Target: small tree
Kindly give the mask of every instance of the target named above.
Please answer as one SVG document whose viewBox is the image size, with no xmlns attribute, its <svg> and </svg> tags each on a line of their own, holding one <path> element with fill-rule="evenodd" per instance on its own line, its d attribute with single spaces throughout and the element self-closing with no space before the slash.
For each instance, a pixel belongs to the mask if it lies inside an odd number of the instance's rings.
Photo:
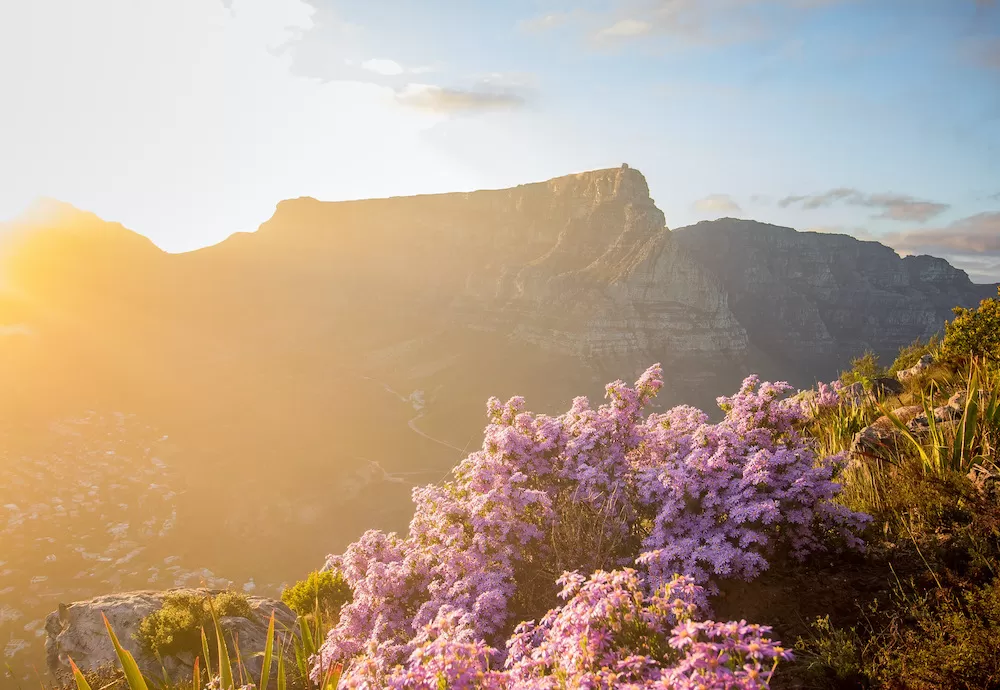
<svg viewBox="0 0 1000 690">
<path fill-rule="evenodd" d="M 841 373 L 840 378 L 841 382 L 845 385 L 850 385 L 857 382 L 863 383 L 866 389 L 870 389 L 874 379 L 885 376 L 887 371 L 879 364 L 878 355 L 868 349 L 861 357 L 852 358 L 851 368 Z"/>
<path fill-rule="evenodd" d="M 996 362 L 1000 361 L 1000 288 L 998 288 L 998 298 L 989 298 L 982 300 L 977 308 L 954 307 L 955 319 L 945 324 L 945 334 L 942 346 L 942 355 L 947 361 L 959 364 L 967 362 L 972 359 L 983 359 Z"/>
<path fill-rule="evenodd" d="M 352 600 L 352 590 L 340 572 L 336 570 L 324 570 L 311 572 L 306 579 L 298 582 L 283 591 L 281 598 L 285 604 L 301 617 L 314 614 L 318 609 L 324 620 L 331 626 L 336 624 L 342 607 Z"/>
</svg>

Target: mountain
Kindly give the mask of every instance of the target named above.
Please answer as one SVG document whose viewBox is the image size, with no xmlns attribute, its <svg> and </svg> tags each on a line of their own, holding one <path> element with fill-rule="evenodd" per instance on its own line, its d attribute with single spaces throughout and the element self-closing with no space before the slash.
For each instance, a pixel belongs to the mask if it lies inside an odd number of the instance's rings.
<svg viewBox="0 0 1000 690">
<path fill-rule="evenodd" d="M 0 570 L 0 590 L 47 613 L 50 598 L 71 591 L 79 599 L 116 587 L 195 585 L 197 577 L 277 585 L 301 574 L 369 528 L 400 529 L 409 521 L 411 486 L 437 480 L 480 442 L 487 397 L 525 396 L 531 409 L 560 413 L 581 390 L 599 399 L 608 380 L 633 379 L 652 362 L 664 363 L 666 386 L 658 403 L 710 405 L 751 370 L 808 386 L 869 346 L 885 354 L 939 329 L 955 304 L 971 305 L 990 292 L 938 258 L 899 256 L 879 244 L 728 219 L 669 231 L 639 171 L 623 166 L 499 190 L 332 203 L 306 198 L 284 201 L 259 229 L 192 253 L 168 255 L 131 230 L 51 200 L 0 228 L 0 468 L 19 477 L 17 487 L 0 487 L 0 504 L 12 515 L 0 532 L 31 534 L 38 552 Z M 86 554 L 63 554 L 45 545 L 63 533 L 66 514 L 74 520 L 74 539 L 88 542 Z M 159 535 L 156 548 L 145 548 L 150 529 Z M 266 560 L 249 543 L 268 546 Z"/>
<path fill-rule="evenodd" d="M 893 250 L 877 242 L 861 241 L 846 235 L 805 232 L 752 221 L 727 218 L 677 229 L 673 233 L 676 243 L 723 285 L 736 320 L 746 329 L 750 342 L 769 358 L 781 361 L 789 376 L 808 379 L 829 378 L 851 358 L 871 348 L 888 364 L 902 346 L 940 331 L 956 305 L 971 306 L 996 293 L 996 286 L 973 284 L 965 272 L 955 268 L 943 259 L 927 256 L 898 256 Z"/>
</svg>

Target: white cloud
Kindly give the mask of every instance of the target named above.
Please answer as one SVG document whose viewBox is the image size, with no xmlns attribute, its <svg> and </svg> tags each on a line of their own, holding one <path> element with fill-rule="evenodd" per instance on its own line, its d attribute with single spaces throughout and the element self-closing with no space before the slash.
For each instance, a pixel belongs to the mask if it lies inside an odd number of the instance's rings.
<svg viewBox="0 0 1000 690">
<path fill-rule="evenodd" d="M 371 59 L 361 63 L 362 68 L 381 75 L 390 76 L 399 75 L 406 71 L 397 61 L 386 59 Z"/>
<path fill-rule="evenodd" d="M 433 112 L 448 113 L 475 111 L 501 110 L 521 107 L 524 103 L 524 98 L 516 94 L 499 91 L 447 88 L 423 84 L 409 84 L 398 96 L 399 102 L 408 106 Z"/>
<path fill-rule="evenodd" d="M 620 20 L 598 32 L 598 37 L 617 38 L 629 38 L 641 36 L 647 34 L 653 29 L 653 25 L 647 21 L 630 18 L 626 18 Z"/>
<path fill-rule="evenodd" d="M 738 203 L 729 195 L 725 194 L 713 194 L 706 197 L 696 200 L 693 205 L 696 210 L 708 214 L 717 214 L 721 213 L 732 214 L 740 214 L 742 210 Z"/>
</svg>

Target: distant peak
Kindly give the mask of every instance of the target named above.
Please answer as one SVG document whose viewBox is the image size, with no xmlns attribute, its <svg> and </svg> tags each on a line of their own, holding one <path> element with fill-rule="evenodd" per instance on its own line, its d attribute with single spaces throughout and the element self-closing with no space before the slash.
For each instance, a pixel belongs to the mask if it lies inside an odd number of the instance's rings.
<svg viewBox="0 0 1000 690">
<path fill-rule="evenodd" d="M 37 226 L 62 224 L 68 220 L 75 220 L 94 215 L 76 207 L 70 203 L 49 197 L 39 197 L 32 202 L 17 216 L 12 221 L 17 224 Z"/>
</svg>

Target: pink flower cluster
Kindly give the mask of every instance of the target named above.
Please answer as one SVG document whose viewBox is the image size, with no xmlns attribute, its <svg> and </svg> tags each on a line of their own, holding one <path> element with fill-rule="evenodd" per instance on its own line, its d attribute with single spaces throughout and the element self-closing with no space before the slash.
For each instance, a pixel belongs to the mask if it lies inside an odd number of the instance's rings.
<svg viewBox="0 0 1000 690">
<path fill-rule="evenodd" d="M 576 597 L 606 597 L 606 614 L 631 597 L 665 588 L 677 599 L 682 588 L 692 598 L 714 590 L 716 578 L 755 578 L 779 551 L 800 557 L 829 546 L 833 534 L 849 547 L 863 546 L 856 535 L 867 519 L 832 502 L 840 487 L 832 480 L 840 458 L 820 459 L 796 428 L 803 412 L 783 401 L 789 387 L 748 378 L 734 397 L 718 399 L 726 419 L 710 425 L 705 414 L 688 406 L 644 417 L 642 412 L 662 385 L 661 370 L 655 365 L 631 387 L 619 381 L 607 386 L 608 403 L 594 410 L 585 397 L 575 399 L 569 411 L 557 417 L 527 413 L 522 399 L 490 400 L 483 447 L 458 465 L 449 483 L 414 490 L 415 512 L 407 537 L 371 531 L 327 563 L 341 571 L 355 593 L 322 647 L 318 668 L 345 662 L 345 687 L 414 687 L 437 673 L 451 674 L 448 687 L 486 687 L 488 660 L 507 661 L 504 683 L 526 683 L 544 666 L 530 666 L 558 647 L 563 623 L 579 613 Z M 742 624 L 692 623 L 690 647 L 669 647 L 681 655 L 605 641 L 610 647 L 592 648 L 603 666 L 643 683 L 695 672 L 712 649 L 727 660 L 713 665 L 736 673 L 728 659 L 746 660 L 727 645 L 767 631 Z M 503 651 L 496 652 L 518 621 L 537 617 L 555 602 L 553 583 L 564 571 L 598 572 L 585 586 L 582 578 L 565 579 L 570 602 L 544 619 L 537 629 L 522 626 Z M 655 635 L 672 634 L 661 621 Z M 629 604 L 645 610 L 645 598 Z M 655 609 L 663 603 L 654 597 L 648 605 Z M 495 687 L 551 687 L 544 684 Z M 630 565 L 639 570 L 613 570 Z"/>
<path fill-rule="evenodd" d="M 814 401 L 815 406 L 820 410 L 835 409 L 840 406 L 842 393 L 844 386 L 841 381 L 836 380 L 829 384 L 818 382 L 818 388 L 817 395 Z"/>
<path fill-rule="evenodd" d="M 558 690 L 565 688 L 749 689 L 766 687 L 779 660 L 792 659 L 791 653 L 767 638 L 770 628 L 739 622 L 696 621 L 694 617 L 703 593 L 690 578 L 677 576 L 649 597 L 638 573 L 631 569 L 595 572 L 588 580 L 572 572 L 561 577 L 563 606 L 549 611 L 536 626 L 533 622 L 521 624 L 507 643 L 508 656 L 503 670 L 490 670 L 490 659 L 498 656 L 495 650 L 476 640 L 464 615 L 450 609 L 425 629 L 424 638 L 405 663 L 393 672 L 385 685 L 396 690 L 436 690 L 443 687 L 453 690 Z"/>
</svg>

